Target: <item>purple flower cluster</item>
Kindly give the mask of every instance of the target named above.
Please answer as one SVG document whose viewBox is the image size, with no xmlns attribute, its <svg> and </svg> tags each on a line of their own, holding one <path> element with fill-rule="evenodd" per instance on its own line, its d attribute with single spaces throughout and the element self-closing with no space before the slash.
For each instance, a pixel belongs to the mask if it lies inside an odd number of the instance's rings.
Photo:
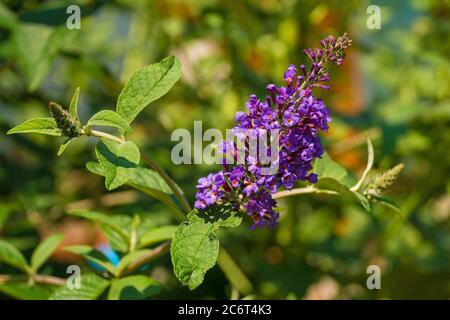
<svg viewBox="0 0 450 320">
<path fill-rule="evenodd" d="M 305 54 L 313 61 L 308 71 L 304 65 L 300 66 L 300 73 L 294 65 L 290 65 L 284 74 L 285 85 L 278 87 L 272 83 L 267 86 L 268 94 L 264 100 L 258 99 L 255 95 L 251 95 L 247 105 L 248 112 L 238 112 L 235 117 L 237 124 L 233 129 L 233 133 L 241 143 L 245 162 L 232 166 L 225 160 L 223 170 L 199 179 L 195 208 L 203 210 L 212 205 L 231 203 L 238 209 L 246 212 L 254 221 L 252 228 L 264 226 L 276 226 L 279 215 L 276 211 L 276 201 L 271 197 L 279 188 L 292 189 L 296 181 L 308 181 L 315 184 L 318 179 L 316 174 L 312 173 L 312 161 L 324 153 L 318 134 L 322 131 L 328 131 L 328 124 L 331 120 L 328 110 L 323 101 L 314 97 L 312 93 L 312 87 L 329 88 L 322 83 L 329 81 L 329 75 L 323 67 L 327 61 L 338 65 L 342 64 L 344 56 L 343 50 L 352 44 L 345 33 L 342 37 L 337 38 L 330 36 L 321 42 L 322 48 L 305 50 Z M 262 132 L 277 133 L 277 154 L 273 154 L 273 149 L 267 143 L 262 146 L 263 153 L 252 154 L 250 144 L 247 139 L 252 135 L 259 136 Z M 227 159 L 237 160 L 241 150 L 235 142 L 226 141 L 222 145 L 222 152 Z M 266 164 L 262 160 L 262 155 L 271 157 L 271 168 L 276 168 L 267 175 Z"/>
</svg>

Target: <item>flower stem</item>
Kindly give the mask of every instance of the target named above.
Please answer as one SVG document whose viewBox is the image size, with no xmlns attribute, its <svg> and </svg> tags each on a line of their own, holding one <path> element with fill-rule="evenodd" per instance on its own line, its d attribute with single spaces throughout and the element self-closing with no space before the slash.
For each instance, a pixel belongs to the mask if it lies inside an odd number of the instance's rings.
<svg viewBox="0 0 450 320">
<path fill-rule="evenodd" d="M 318 189 L 312 186 L 308 186 L 308 187 L 292 189 L 293 190 L 286 190 L 278 192 L 273 195 L 273 199 L 278 199 L 290 196 L 298 195 L 303 194 L 311 194 L 309 193 L 324 194 L 336 195 L 338 194 L 336 191 L 323 189 Z"/>
</svg>

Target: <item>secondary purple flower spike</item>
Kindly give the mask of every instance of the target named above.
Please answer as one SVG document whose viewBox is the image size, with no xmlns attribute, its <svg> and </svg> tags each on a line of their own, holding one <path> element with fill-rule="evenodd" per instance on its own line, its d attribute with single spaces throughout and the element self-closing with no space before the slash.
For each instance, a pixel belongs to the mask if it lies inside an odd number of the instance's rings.
<svg viewBox="0 0 450 320">
<path fill-rule="evenodd" d="M 246 105 L 248 112 L 237 112 L 235 118 L 237 123 L 232 132 L 239 141 L 243 142 L 246 162 L 235 166 L 224 163 L 224 170 L 199 179 L 195 208 L 205 210 L 211 205 L 219 205 L 227 202 L 244 211 L 251 217 L 254 223 L 252 229 L 265 226 L 274 227 L 277 223 L 279 215 L 276 211 L 276 201 L 271 197 L 281 187 L 292 189 L 296 181 L 307 181 L 315 184 L 318 180 L 317 175 L 311 172 L 313 159 L 323 156 L 323 150 L 319 136 L 319 132 L 328 130 L 331 119 L 329 112 L 323 101 L 314 97 L 311 90 L 315 87 L 329 89 L 323 83 L 329 81 L 329 75 L 324 67 L 327 62 L 338 65 L 342 65 L 345 55 L 344 50 L 351 45 L 351 41 L 346 34 L 340 37 L 329 36 L 320 42 L 323 48 L 308 49 L 303 52 L 313 61 L 309 69 L 302 64 L 298 70 L 294 65 L 290 65 L 284 73 L 285 86 L 267 85 L 268 94 L 263 101 L 252 95 Z M 277 155 L 271 154 L 271 148 L 263 145 L 263 151 L 274 159 L 279 169 L 269 174 L 265 173 L 261 155 L 253 156 L 246 138 L 251 134 L 256 135 L 263 129 L 270 133 L 275 130 L 279 131 Z M 221 148 L 226 158 L 236 160 L 238 151 L 235 143 L 227 141 L 222 144 Z"/>
</svg>

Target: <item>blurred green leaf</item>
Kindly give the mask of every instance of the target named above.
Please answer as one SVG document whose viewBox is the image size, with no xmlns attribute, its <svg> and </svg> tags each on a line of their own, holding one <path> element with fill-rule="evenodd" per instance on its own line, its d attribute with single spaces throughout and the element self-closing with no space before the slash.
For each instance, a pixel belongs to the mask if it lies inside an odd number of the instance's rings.
<svg viewBox="0 0 450 320">
<path fill-rule="evenodd" d="M 117 275 L 121 275 L 124 270 L 129 266 L 129 264 L 141 258 L 151 252 L 153 251 L 149 249 L 142 249 L 144 250 L 139 250 L 131 252 L 122 257 L 117 268 Z"/>
<path fill-rule="evenodd" d="M 84 245 L 75 245 L 73 246 L 68 246 L 64 248 L 64 250 L 72 253 L 80 255 L 87 260 L 97 264 L 102 267 L 109 272 L 114 275 L 116 274 L 116 269 L 104 254 L 94 248 L 90 246 Z"/>
<path fill-rule="evenodd" d="M 10 10 L 2 3 L 0 3 L 0 26 L 4 26 L 3 27 L 12 29 L 15 25 L 17 20 L 16 15 Z"/>
<path fill-rule="evenodd" d="M 139 236 L 139 240 L 138 247 L 142 248 L 160 242 L 172 239 L 174 233 L 177 227 L 178 226 L 169 225 L 165 225 L 167 226 L 163 226 L 151 229 Z"/>
<path fill-rule="evenodd" d="M 9 243 L 5 241 L 0 239 L 0 261 L 12 266 L 25 272 L 28 273 L 30 268 L 27 263 L 25 258 L 19 250 Z"/>
<path fill-rule="evenodd" d="M 94 300 L 100 296 L 105 290 L 109 286 L 110 282 L 92 273 L 86 274 L 81 274 L 81 286 L 79 289 L 75 288 L 72 289 L 67 286 L 63 286 L 54 291 L 49 298 L 49 300 Z"/>
<path fill-rule="evenodd" d="M 65 38 L 65 34 L 68 30 L 64 27 L 54 29 L 41 24 L 21 23 L 16 26 L 14 35 L 15 39 L 17 54 L 19 62 L 23 69 L 28 80 L 28 91 L 34 91 L 50 70 L 51 64 L 57 52 L 64 42 Z"/>
<path fill-rule="evenodd" d="M 54 235 L 50 236 L 41 242 L 38 246 L 34 251 L 31 257 L 31 267 L 34 273 L 49 259 L 52 254 L 58 247 L 65 235 L 59 234 Z"/>
<path fill-rule="evenodd" d="M 13 298 L 23 300 L 47 300 L 52 292 L 48 288 L 37 284 L 31 285 L 26 283 L 20 282 L 15 283 L 8 283 L 0 284 L 0 292 L 1 292 Z"/>
<path fill-rule="evenodd" d="M 127 242 L 129 241 L 129 237 L 131 225 L 131 218 L 127 216 L 121 215 L 108 215 L 95 211 L 91 211 L 76 210 L 68 213 L 71 215 L 83 218 L 94 221 L 101 224 L 107 225 L 121 235 L 122 238 Z"/>
<path fill-rule="evenodd" d="M 79 97 L 80 87 L 77 87 L 73 96 L 71 100 L 68 112 L 74 118 L 78 120 L 79 119 L 78 114 L 78 101 Z"/>
<path fill-rule="evenodd" d="M 160 292 L 161 288 L 160 284 L 150 277 L 142 275 L 135 275 L 119 279 L 115 279 L 111 282 L 111 286 L 110 290 L 108 294 L 108 300 L 139 300 L 147 298 L 157 294 Z"/>
<path fill-rule="evenodd" d="M 117 230 L 107 225 L 103 224 L 101 226 L 104 233 L 108 240 L 109 245 L 113 248 L 113 250 L 120 252 L 127 252 L 129 247 L 129 242 L 128 238 L 125 239 L 123 235 L 120 233 L 116 231 Z"/>
<path fill-rule="evenodd" d="M 181 75 L 181 65 L 178 59 L 174 56 L 170 56 L 157 63 L 147 66 L 135 72 L 125 85 L 118 98 L 117 105 L 117 113 L 130 123 L 137 115 L 141 111 L 151 102 L 158 99 L 169 91 L 173 85 L 177 82 Z"/>
</svg>

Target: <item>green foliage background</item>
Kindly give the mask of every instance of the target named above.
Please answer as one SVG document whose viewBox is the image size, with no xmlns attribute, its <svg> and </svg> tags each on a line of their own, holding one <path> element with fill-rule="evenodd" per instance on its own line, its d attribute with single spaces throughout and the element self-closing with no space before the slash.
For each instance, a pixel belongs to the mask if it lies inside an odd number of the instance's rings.
<svg viewBox="0 0 450 320">
<path fill-rule="evenodd" d="M 108 197 L 103 180 L 85 170 L 84 163 L 92 159 L 94 140 L 75 141 L 60 159 L 56 154 L 60 141 L 37 135 L 5 136 L 10 128 L 32 117 L 48 117 L 47 101 L 57 101 L 67 107 L 75 89 L 80 86 L 79 115 L 83 121 L 102 108 L 114 105 L 123 85 L 135 70 L 174 53 L 182 62 L 184 76 L 167 95 L 156 101 L 137 118 L 130 138 L 164 167 L 193 203 L 196 180 L 215 168 L 205 165 L 173 165 L 170 159 L 171 133 L 176 128 L 192 129 L 194 120 L 203 120 L 203 128 L 232 128 L 234 112 L 243 109 L 250 93 L 263 95 L 267 82 L 281 83 L 283 70 L 291 63 L 298 65 L 306 61 L 300 49 L 315 46 L 326 35 L 348 32 L 353 39 L 353 47 L 342 69 L 332 70 L 332 90 L 323 97 L 333 115 L 330 133 L 322 139 L 332 158 L 359 176 L 364 169 L 366 158 L 365 136 L 369 135 L 375 144 L 375 168 L 386 169 L 402 161 L 405 168 L 390 194 L 402 208 L 404 221 L 387 208 L 375 206 L 371 215 L 344 199 L 320 195 L 306 195 L 279 200 L 282 212 L 279 226 L 273 230 L 250 231 L 248 221 L 238 228 L 220 231 L 221 243 L 238 263 L 253 285 L 252 296 L 259 298 L 288 299 L 306 298 L 349 299 L 450 298 L 450 122 L 449 1 L 376 1 L 381 8 L 382 26 L 381 30 L 368 30 L 366 25 L 368 1 L 298 1 L 294 0 L 234 1 L 207 0 L 103 1 L 36 1 L 5 0 L 0 8 L 0 237 L 12 243 L 29 258 L 42 238 L 74 220 L 66 215 L 69 209 L 89 206 L 106 213 L 140 214 L 152 226 L 174 223 L 166 208 L 143 195 L 123 187 Z M 156 298 L 229 298 L 232 293 L 224 275 L 216 265 L 207 275 L 205 282 L 194 292 L 182 287 L 173 275 L 170 259 L 166 254 L 146 271 L 165 286 Z M 68 30 L 65 26 L 67 5 L 79 2 L 82 12 L 81 30 Z M 382 290 L 368 290 L 366 268 L 372 264 L 380 265 L 382 272 Z M 57 257 L 43 266 L 43 272 L 64 277 L 67 264 Z M 0 273 L 14 273 L 14 269 L 0 263 Z M 63 230 L 67 237 L 81 237 L 70 228 Z M 92 244 L 98 240 L 91 235 L 83 238 Z"/>
</svg>

